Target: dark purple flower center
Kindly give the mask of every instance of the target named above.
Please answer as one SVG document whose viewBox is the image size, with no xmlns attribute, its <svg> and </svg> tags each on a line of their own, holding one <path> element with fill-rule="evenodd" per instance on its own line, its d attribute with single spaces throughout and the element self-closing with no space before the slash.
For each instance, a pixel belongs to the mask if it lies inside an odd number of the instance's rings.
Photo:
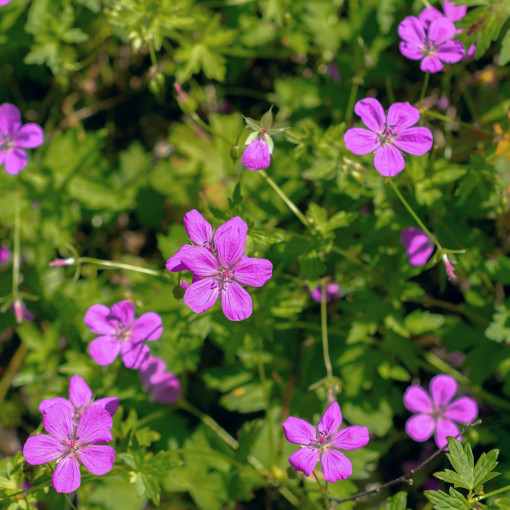
<svg viewBox="0 0 510 510">
<path fill-rule="evenodd" d="M 385 124 L 381 133 L 378 134 L 378 136 L 379 142 L 381 146 L 391 142 L 393 139 L 397 134 L 396 130 L 394 125 L 391 125 Z"/>
<path fill-rule="evenodd" d="M 309 446 L 315 448 L 322 449 L 326 448 L 330 437 L 325 431 L 317 430 L 316 434 L 316 438 L 310 442 Z"/>
<path fill-rule="evenodd" d="M 424 57 L 429 56 L 434 56 L 440 44 L 435 43 L 435 42 L 427 37 L 426 37 L 420 49 Z"/>
<path fill-rule="evenodd" d="M 7 135 L 4 135 L 0 134 L 0 151 L 6 151 L 10 149 L 14 148 L 14 140 L 11 136 Z"/>
<path fill-rule="evenodd" d="M 226 283 L 229 283 L 233 281 L 235 277 L 235 273 L 233 268 L 229 264 L 226 268 L 225 266 L 220 267 L 216 276 L 216 280 L 220 286 L 224 287 Z"/>
</svg>

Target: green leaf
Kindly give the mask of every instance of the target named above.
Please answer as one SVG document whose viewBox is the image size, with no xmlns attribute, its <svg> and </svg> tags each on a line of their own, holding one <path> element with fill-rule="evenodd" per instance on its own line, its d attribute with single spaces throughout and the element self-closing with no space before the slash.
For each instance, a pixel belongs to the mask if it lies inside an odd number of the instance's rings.
<svg viewBox="0 0 510 510">
<path fill-rule="evenodd" d="M 424 491 L 424 494 L 433 505 L 435 510 L 464 510 L 471 509 L 471 507 L 467 500 L 461 493 L 450 487 L 449 491 L 449 495 L 441 491 L 432 491 L 430 490 Z"/>
<path fill-rule="evenodd" d="M 471 490 L 474 488 L 474 464 L 472 451 L 468 442 L 463 449 L 461 442 L 455 439 L 451 439 L 448 443 L 449 453 L 446 454 L 450 462 L 462 481 L 462 487 Z"/>
<path fill-rule="evenodd" d="M 505 34 L 502 41 L 501 46 L 501 51 L 499 56 L 498 65 L 503 66 L 510 62 L 510 28 Z"/>
<path fill-rule="evenodd" d="M 386 503 L 385 510 L 406 510 L 407 506 L 407 492 L 401 491 L 393 496 L 387 499 Z M 379 510 L 384 510 L 381 506 Z"/>
<path fill-rule="evenodd" d="M 489 480 L 499 475 L 499 473 L 493 472 L 494 468 L 498 465 L 497 459 L 499 454 L 499 449 L 495 449 L 487 453 L 482 453 L 477 462 L 474 469 L 474 483 L 475 489 Z"/>
</svg>

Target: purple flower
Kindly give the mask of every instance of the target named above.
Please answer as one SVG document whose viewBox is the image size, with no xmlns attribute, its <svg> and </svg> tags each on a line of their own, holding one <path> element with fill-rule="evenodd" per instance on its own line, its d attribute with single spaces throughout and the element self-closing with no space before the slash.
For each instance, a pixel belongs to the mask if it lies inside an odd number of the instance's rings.
<svg viewBox="0 0 510 510">
<path fill-rule="evenodd" d="M 24 305 L 23 301 L 19 298 L 14 301 L 11 309 L 15 316 L 17 324 L 21 324 L 23 321 L 23 319 L 30 321 L 34 320 L 34 316 Z"/>
<path fill-rule="evenodd" d="M 407 103 L 395 103 L 390 106 L 386 117 L 383 107 L 375 98 L 366 98 L 357 102 L 354 109 L 355 112 L 369 129 L 357 128 L 348 129 L 344 135 L 345 147 L 357 155 L 367 154 L 375 151 L 374 162 L 375 167 L 382 176 L 394 176 L 405 168 L 404 158 L 401 151 L 416 155 L 423 155 L 431 149 L 433 141 L 432 132 L 426 127 L 410 127 L 418 122 L 420 117 L 419 110 Z"/>
<path fill-rule="evenodd" d="M 57 397 L 49 399 L 42 400 L 39 406 L 39 410 L 42 414 L 45 409 L 56 403 L 64 404 L 72 413 L 73 419 L 77 424 L 86 410 L 92 405 L 98 405 L 105 409 L 113 417 L 119 405 L 119 401 L 117 397 L 108 397 L 99 399 L 94 401 L 92 391 L 83 379 L 78 375 L 73 375 L 69 382 L 69 400 L 61 397 Z"/>
<path fill-rule="evenodd" d="M 454 2 L 445 1 L 443 4 L 443 8 L 444 14 L 434 7 L 427 7 L 423 9 L 419 15 L 419 20 L 422 22 L 426 29 L 428 29 L 432 21 L 445 17 L 453 23 L 462 19 L 466 14 L 467 10 L 467 6 L 455 6 Z M 463 30 L 457 30 L 457 33 L 461 33 Z"/>
<path fill-rule="evenodd" d="M 330 302 L 332 300 L 339 300 L 341 296 L 340 293 L 340 286 L 335 283 L 326 285 L 326 302 Z M 321 298 L 322 288 L 319 284 L 312 292 L 307 286 L 306 289 L 312 299 L 318 303 L 321 303 Z"/>
<path fill-rule="evenodd" d="M 156 357 L 149 356 L 145 362 L 140 366 L 139 375 L 142 385 L 142 387 L 145 391 L 150 390 L 149 399 L 152 401 L 164 404 L 170 404 L 175 402 L 180 398 L 181 390 L 180 381 L 174 373 L 166 371 L 166 365 L 164 361 Z"/>
<path fill-rule="evenodd" d="M 33 122 L 22 126 L 21 115 L 19 109 L 14 105 L 7 103 L 3 103 L 0 107 L 0 165 L 4 162 L 7 173 L 12 174 L 17 174 L 28 164 L 28 154 L 22 149 L 30 149 L 40 146 L 44 140 L 44 134 L 42 128 Z"/>
<path fill-rule="evenodd" d="M 127 368 L 138 369 L 142 363 L 149 355 L 149 349 L 143 342 L 157 340 L 161 335 L 163 330 L 161 317 L 153 312 L 146 313 L 135 320 L 133 304 L 129 301 L 121 301 L 110 308 L 101 304 L 94 305 L 89 308 L 84 318 L 85 324 L 95 333 L 101 335 L 89 344 L 89 352 L 92 358 L 100 365 L 109 365 L 115 360 L 120 352 L 122 360 Z"/>
<path fill-rule="evenodd" d="M 424 231 L 416 227 L 408 227 L 401 232 L 401 240 L 406 250 L 409 263 L 414 266 L 420 266 L 426 263 L 434 250 L 434 243 Z"/>
<path fill-rule="evenodd" d="M 406 424 L 406 430 L 409 436 L 416 441 L 422 442 L 434 435 L 437 446 L 441 448 L 447 444 L 446 436 L 456 437 L 460 432 L 455 422 L 468 423 L 474 420 L 478 414 L 478 407 L 474 400 L 468 397 L 461 397 L 451 402 L 457 391 L 457 383 L 452 377 L 443 374 L 433 377 L 429 385 L 431 397 L 420 385 L 410 386 L 406 391 L 404 397 L 404 404 L 407 409 L 418 414 L 410 418 Z"/>
<path fill-rule="evenodd" d="M 269 167 L 271 155 L 269 145 L 263 138 L 256 138 L 250 142 L 243 153 L 242 160 L 243 165 L 249 170 L 255 171 Z"/>
<path fill-rule="evenodd" d="M 417 18 L 410 16 L 403 19 L 398 27 L 398 32 L 402 40 L 399 47 L 402 54 L 406 57 L 413 60 L 421 60 L 420 69 L 425 72 L 435 73 L 443 69 L 443 62 L 448 63 L 455 63 L 461 61 L 465 53 L 465 48 L 461 42 L 452 40 L 456 33 L 455 25 L 448 19 L 442 16 L 431 21 L 428 27 Z"/>
<path fill-rule="evenodd" d="M 11 0 L 0 0 L 0 6 L 4 6 L 11 2 Z"/>
<path fill-rule="evenodd" d="M 316 429 L 303 419 L 292 417 L 287 418 L 283 424 L 284 433 L 287 440 L 292 443 L 304 446 L 289 457 L 289 462 L 295 470 L 304 472 L 305 476 L 310 476 L 320 458 L 325 480 L 329 482 L 334 482 L 348 478 L 352 473 L 352 465 L 348 458 L 338 450 L 353 450 L 365 446 L 369 440 L 368 428 L 361 426 L 351 426 L 338 431 L 342 421 L 342 416 L 340 408 L 337 402 L 333 402 L 324 413 Z"/>
<path fill-rule="evenodd" d="M 112 424 L 112 418 L 108 412 L 100 406 L 93 405 L 87 409 L 76 426 L 69 407 L 61 403 L 56 403 L 44 410 L 43 415 L 43 424 L 45 429 L 50 435 L 42 434 L 29 437 L 24 445 L 23 454 L 29 464 L 38 465 L 57 460 L 58 462 L 52 477 L 52 484 L 57 492 L 69 493 L 75 491 L 80 486 L 81 480 L 79 464 L 81 462 L 87 470 L 96 475 L 103 475 L 112 469 L 115 458 L 115 452 L 112 447 L 100 444 L 113 440 L 110 431 Z"/>
<path fill-rule="evenodd" d="M 9 264 L 11 256 L 11 251 L 8 247 L 4 246 L 0 246 L 0 267 L 5 267 Z"/>
<path fill-rule="evenodd" d="M 193 283 L 185 290 L 184 301 L 195 313 L 202 313 L 211 308 L 221 295 L 223 312 L 229 320 L 238 321 L 248 318 L 252 313 L 252 299 L 242 285 L 247 285 L 259 287 L 265 284 L 272 275 L 272 265 L 269 260 L 253 258 L 243 255 L 248 228 L 246 223 L 239 217 L 232 218 L 219 227 L 212 236 L 212 226 L 197 211 L 193 210 L 184 216 L 185 227 L 192 242 L 199 246 L 185 245 L 167 261 L 166 268 L 171 271 L 188 270 L 193 274 Z"/>
</svg>

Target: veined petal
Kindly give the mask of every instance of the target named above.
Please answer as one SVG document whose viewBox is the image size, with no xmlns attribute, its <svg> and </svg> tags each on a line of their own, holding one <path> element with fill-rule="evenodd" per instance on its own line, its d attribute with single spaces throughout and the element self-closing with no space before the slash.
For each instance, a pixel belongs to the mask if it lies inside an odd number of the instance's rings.
<svg viewBox="0 0 510 510">
<path fill-rule="evenodd" d="M 104 445 L 87 445 L 80 448 L 76 453 L 78 458 L 89 472 L 95 475 L 102 475 L 110 471 L 113 467 L 115 459 L 115 451 L 112 447 Z"/>
<path fill-rule="evenodd" d="M 442 61 L 436 56 L 427 56 L 423 58 L 420 64 L 420 68 L 423 72 L 427 72 L 434 73 L 441 71 L 444 67 Z"/>
<path fill-rule="evenodd" d="M 202 313 L 211 308 L 216 302 L 219 296 L 220 290 L 215 278 L 205 278 L 194 283 L 186 290 L 184 297 L 184 302 L 196 313 Z"/>
<path fill-rule="evenodd" d="M 430 26 L 428 30 L 428 38 L 433 41 L 436 45 L 440 45 L 440 44 L 450 40 L 455 36 L 456 30 L 453 22 L 445 17 L 441 17 L 431 22 Z"/>
<path fill-rule="evenodd" d="M 387 144 L 378 148 L 374 157 L 374 166 L 379 173 L 384 176 L 394 176 L 404 169 L 405 165 L 404 159 L 399 149 L 391 145 Z"/>
<path fill-rule="evenodd" d="M 427 28 L 431 25 L 429 24 L 436 19 L 443 17 L 443 14 L 439 10 L 434 7 L 425 7 L 421 12 L 418 17 L 419 21 Z"/>
<path fill-rule="evenodd" d="M 124 300 L 114 304 L 111 308 L 110 315 L 118 319 L 121 324 L 128 326 L 133 322 L 135 315 L 134 304 L 128 300 Z"/>
<path fill-rule="evenodd" d="M 430 382 L 429 389 L 433 402 L 436 407 L 442 407 L 448 405 L 455 395 L 457 391 L 457 383 L 453 377 L 444 374 L 440 374 L 432 378 Z"/>
<path fill-rule="evenodd" d="M 24 125 L 20 128 L 15 136 L 15 146 L 21 148 L 30 149 L 35 148 L 41 145 L 44 141 L 44 133 L 41 127 L 34 123 L 29 123 Z"/>
<path fill-rule="evenodd" d="M 362 128 L 351 128 L 344 133 L 344 143 L 346 148 L 357 155 L 363 155 L 375 151 L 379 145 L 377 134 L 372 131 Z"/>
<path fill-rule="evenodd" d="M 97 304 L 90 307 L 85 314 L 84 321 L 88 328 L 94 333 L 102 335 L 109 335 L 115 333 L 115 327 L 109 322 L 108 318 L 110 314 L 110 309 L 106 306 L 101 304 Z"/>
<path fill-rule="evenodd" d="M 119 340 L 115 337 L 108 335 L 98 337 L 89 344 L 89 354 L 98 364 L 103 366 L 111 364 L 117 357 L 120 351 L 121 347 Z"/>
<path fill-rule="evenodd" d="M 161 317 L 156 312 L 147 312 L 136 319 L 131 329 L 131 338 L 136 342 L 144 340 L 149 341 L 157 340 L 162 335 L 163 330 Z"/>
<path fill-rule="evenodd" d="M 219 266 L 218 261 L 214 255 L 205 247 L 190 246 L 180 254 L 180 259 L 182 264 L 195 275 L 203 277 L 211 276 L 217 273 Z"/>
<path fill-rule="evenodd" d="M 341 452 L 333 449 L 326 449 L 322 454 L 321 459 L 321 463 L 324 475 L 324 479 L 328 482 L 332 482 L 333 483 L 348 478 L 352 473 L 352 465 L 349 459 Z"/>
<path fill-rule="evenodd" d="M 314 469 L 319 459 L 320 454 L 318 449 L 311 447 L 303 447 L 298 450 L 292 454 L 289 458 L 289 462 L 296 471 L 302 471 L 306 476 L 310 476 Z"/>
<path fill-rule="evenodd" d="M 225 315 L 230 321 L 241 321 L 251 316 L 252 312 L 252 300 L 249 294 L 241 285 L 234 281 L 227 283 L 221 294 L 222 308 Z"/>
<path fill-rule="evenodd" d="M 467 6 L 464 5 L 456 6 L 454 1 L 445 0 L 443 4 L 443 10 L 445 15 L 449 20 L 453 22 L 458 21 L 463 18 L 466 14 L 467 10 Z"/>
<path fill-rule="evenodd" d="M 449 443 L 446 438 L 449 436 L 456 437 L 459 433 L 459 429 L 455 423 L 450 420 L 440 418 L 437 423 L 435 436 L 435 440 L 438 447 L 441 448 Z M 461 436 L 456 438 L 461 442 Z"/>
<path fill-rule="evenodd" d="M 60 440 L 51 436 L 44 434 L 29 437 L 25 443 L 23 450 L 23 455 L 29 464 L 38 465 L 46 463 L 55 460 L 65 453 L 65 446 L 62 445 Z"/>
<path fill-rule="evenodd" d="M 398 102 L 391 105 L 388 110 L 387 121 L 387 125 L 399 133 L 404 130 L 417 123 L 420 118 L 419 110 L 413 106 L 408 102 Z"/>
<path fill-rule="evenodd" d="M 269 260 L 260 258 L 253 258 L 243 255 L 237 264 L 236 264 L 234 269 L 235 273 L 235 279 L 242 284 L 257 287 L 261 287 L 271 278 L 273 266 Z"/>
<path fill-rule="evenodd" d="M 462 397 L 455 400 L 449 404 L 444 413 L 444 417 L 450 420 L 462 423 L 468 423 L 474 420 L 478 415 L 478 409 L 477 405 L 475 401 L 469 397 Z"/>
<path fill-rule="evenodd" d="M 108 442 L 112 440 L 110 430 L 113 424 L 112 418 L 109 412 L 102 407 L 97 405 L 93 405 L 86 409 L 86 410 L 81 418 L 76 430 L 76 436 L 77 444 L 84 445 L 88 443 L 97 444 L 103 442 Z"/>
<path fill-rule="evenodd" d="M 214 239 L 218 260 L 222 266 L 235 265 L 243 254 L 247 235 L 248 227 L 246 223 L 239 217 L 234 217 L 229 220 L 219 227 L 215 232 Z M 199 274 L 194 271 L 190 269 L 195 274 Z"/>
<path fill-rule="evenodd" d="M 402 40 L 399 44 L 400 53 L 407 58 L 414 60 L 421 60 L 424 56 L 420 46 L 414 43 L 409 43 Z"/>
<path fill-rule="evenodd" d="M 401 38 L 405 41 L 417 45 L 422 45 L 425 39 L 425 28 L 422 22 L 417 18 L 413 16 L 408 16 L 402 20 L 398 26 L 398 33 Z"/>
<path fill-rule="evenodd" d="M 401 150 L 410 154 L 419 156 L 424 154 L 432 149 L 433 139 L 432 133 L 428 128 L 422 127 L 410 127 L 401 132 L 393 139 L 393 143 Z"/>
<path fill-rule="evenodd" d="M 127 368 L 134 369 L 139 369 L 143 362 L 148 358 L 150 351 L 144 342 L 124 341 L 121 346 L 121 354 L 122 360 L 124 364 Z"/>
<path fill-rule="evenodd" d="M 43 413 L 43 424 L 46 431 L 60 441 L 68 440 L 73 435 L 74 427 L 72 412 L 69 407 L 61 403 L 58 403 L 46 408 Z"/>
<path fill-rule="evenodd" d="M 92 400 L 93 394 L 91 390 L 84 380 L 79 375 L 75 375 L 70 379 L 69 386 L 69 396 L 72 403 L 76 408 L 88 406 Z"/>
<path fill-rule="evenodd" d="M 377 133 L 382 131 L 386 122 L 386 116 L 383 107 L 377 99 L 373 98 L 366 98 L 357 102 L 354 109 L 355 113 L 361 118 L 363 123 L 372 131 Z"/>
<path fill-rule="evenodd" d="M 98 405 L 102 407 L 113 417 L 119 406 L 119 401 L 118 397 L 107 397 L 99 399 L 98 399 L 94 401 L 92 405 Z"/>
<path fill-rule="evenodd" d="M 416 266 L 424 265 L 428 260 L 434 250 L 434 243 L 426 233 L 420 229 L 415 227 L 408 227 L 402 231 L 401 236 L 402 242 L 406 249 L 407 256 L 410 264 Z"/>
<path fill-rule="evenodd" d="M 21 115 L 19 109 L 15 105 L 8 103 L 3 103 L 0 107 L 0 134 L 12 136 L 18 131 L 21 125 Z"/>
<path fill-rule="evenodd" d="M 317 429 L 320 432 L 324 432 L 328 436 L 329 436 L 337 432 L 342 422 L 342 415 L 341 410 L 339 404 L 335 401 L 330 404 L 322 416 L 318 424 Z"/>
<path fill-rule="evenodd" d="M 78 489 L 81 483 L 81 477 L 78 460 L 76 459 L 74 455 L 70 454 L 62 458 L 58 463 L 53 474 L 52 480 L 52 484 L 56 492 L 63 493 L 69 493 Z"/>
<path fill-rule="evenodd" d="M 431 416 L 424 414 L 417 414 L 407 420 L 406 425 L 406 431 L 409 436 L 414 440 L 420 442 L 427 441 L 425 440 L 429 439 L 434 431 L 436 425 L 434 420 Z"/>
<path fill-rule="evenodd" d="M 261 138 L 255 138 L 245 149 L 242 156 L 242 164 L 249 170 L 255 171 L 267 168 L 270 164 L 271 153 L 267 142 Z"/>
<path fill-rule="evenodd" d="M 25 151 L 21 149 L 14 148 L 8 150 L 5 155 L 4 163 L 6 172 L 12 175 L 16 175 L 22 170 L 24 169 L 28 162 L 28 156 Z"/>
<path fill-rule="evenodd" d="M 429 395 L 425 390 L 425 389 L 418 385 L 413 385 L 408 387 L 404 395 L 404 404 L 407 409 L 413 412 L 423 413 L 427 413 L 432 411 L 432 402 Z"/>
<path fill-rule="evenodd" d="M 197 210 L 193 209 L 185 214 L 183 220 L 184 226 L 191 241 L 198 245 L 203 246 L 207 243 L 212 242 L 213 232 L 211 224 L 205 220 L 205 219 Z"/>
<path fill-rule="evenodd" d="M 316 439 L 316 429 L 308 422 L 302 419 L 294 417 L 288 417 L 283 423 L 282 425 L 286 439 L 291 443 L 303 445 L 307 445 Z"/>
<path fill-rule="evenodd" d="M 461 61 L 465 54 L 465 48 L 462 42 L 456 40 L 454 41 L 449 41 L 444 43 L 436 50 L 435 55 L 444 62 L 449 63 L 455 63 Z"/>
<path fill-rule="evenodd" d="M 361 426 L 350 426 L 336 433 L 333 438 L 327 443 L 332 446 L 344 450 L 352 450 L 367 446 L 369 439 L 369 433 L 367 427 Z"/>
<path fill-rule="evenodd" d="M 71 413 L 74 411 L 74 407 L 72 403 L 68 400 L 64 398 L 60 397 L 54 397 L 54 398 L 42 400 L 39 405 L 39 410 L 42 414 L 43 413 L 45 409 L 53 405 L 58 403 L 67 406 Z"/>
<path fill-rule="evenodd" d="M 166 269 L 173 272 L 177 272 L 187 270 L 187 268 L 181 261 L 181 255 L 189 248 L 193 246 L 186 244 L 181 247 L 176 253 L 167 260 L 166 265 Z"/>
</svg>

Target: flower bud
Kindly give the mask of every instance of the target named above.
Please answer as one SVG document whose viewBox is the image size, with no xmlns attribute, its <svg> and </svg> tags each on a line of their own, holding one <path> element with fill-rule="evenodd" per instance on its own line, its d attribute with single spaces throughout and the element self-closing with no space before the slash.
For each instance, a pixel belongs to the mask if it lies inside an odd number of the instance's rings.
<svg viewBox="0 0 510 510">
<path fill-rule="evenodd" d="M 250 142 L 243 153 L 242 160 L 243 165 L 249 170 L 254 171 L 267 168 L 269 166 L 271 157 L 269 145 L 263 138 L 257 138 Z"/>
</svg>

